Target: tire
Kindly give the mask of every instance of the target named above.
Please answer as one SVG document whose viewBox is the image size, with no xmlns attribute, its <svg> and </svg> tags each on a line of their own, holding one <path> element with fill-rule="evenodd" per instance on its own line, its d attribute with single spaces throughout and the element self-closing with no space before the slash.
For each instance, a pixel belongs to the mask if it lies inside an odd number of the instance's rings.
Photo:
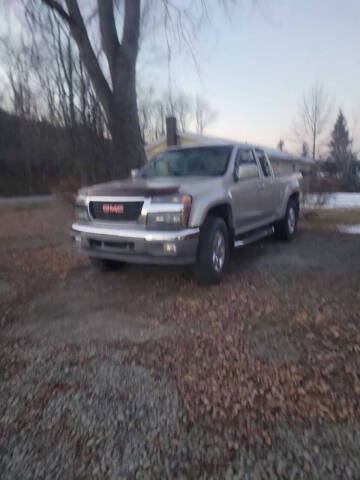
<svg viewBox="0 0 360 480">
<path fill-rule="evenodd" d="M 275 233 L 278 238 L 288 241 L 292 241 L 296 234 L 297 228 L 297 223 L 299 212 L 299 205 L 298 201 L 294 199 L 290 199 L 287 205 L 286 212 L 284 218 L 280 221 L 275 223 L 274 228 L 275 226 Z"/>
<path fill-rule="evenodd" d="M 90 257 L 89 256 L 89 260 L 92 265 L 92 266 L 101 271 L 120 270 L 125 264 L 124 262 L 105 259 Z"/>
<path fill-rule="evenodd" d="M 197 257 L 197 261 L 193 269 L 193 276 L 196 282 L 203 285 L 217 284 L 220 283 L 226 270 L 229 258 L 229 233 L 226 224 L 221 217 L 208 216 L 201 229 Z"/>
</svg>

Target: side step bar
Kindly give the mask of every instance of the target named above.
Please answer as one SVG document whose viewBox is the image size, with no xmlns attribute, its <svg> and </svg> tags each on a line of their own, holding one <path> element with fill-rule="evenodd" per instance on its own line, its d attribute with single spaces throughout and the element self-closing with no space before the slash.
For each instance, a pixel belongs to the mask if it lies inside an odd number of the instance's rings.
<svg viewBox="0 0 360 480">
<path fill-rule="evenodd" d="M 262 229 L 258 229 L 250 233 L 246 234 L 241 238 L 237 240 L 235 240 L 234 245 L 235 248 L 242 247 L 249 244 L 266 237 L 271 236 L 274 232 L 274 226 L 270 226 Z"/>
</svg>

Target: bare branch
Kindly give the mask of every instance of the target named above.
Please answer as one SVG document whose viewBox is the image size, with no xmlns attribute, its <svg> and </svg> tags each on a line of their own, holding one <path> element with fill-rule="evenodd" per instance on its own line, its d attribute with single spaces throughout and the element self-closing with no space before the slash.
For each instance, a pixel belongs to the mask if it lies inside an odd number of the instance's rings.
<svg viewBox="0 0 360 480">
<path fill-rule="evenodd" d="M 66 0 L 68 14 L 56 0 L 42 0 L 43 3 L 58 13 L 62 18 L 66 20 L 69 25 L 70 31 L 78 46 L 81 58 L 85 65 L 98 96 L 108 114 L 111 108 L 111 103 L 112 93 L 108 83 L 101 69 L 97 58 L 92 47 L 84 21 L 77 0 Z"/>
<path fill-rule="evenodd" d="M 100 28 L 102 40 L 102 45 L 108 62 L 113 84 L 116 77 L 117 62 L 120 46 L 115 22 L 113 0 L 98 0 L 98 8 Z"/>
<path fill-rule="evenodd" d="M 311 142 L 311 152 L 314 159 L 318 153 L 319 141 L 319 137 L 321 136 L 328 121 L 331 108 L 331 103 L 322 85 L 318 83 L 315 83 L 308 92 L 303 95 L 299 112 L 299 121 L 293 125 L 296 136 L 303 142 L 307 136 Z"/>
<path fill-rule="evenodd" d="M 203 134 L 204 129 L 211 123 L 216 119 L 216 111 L 212 110 L 208 102 L 203 98 L 197 95 L 196 99 L 195 112 L 197 132 L 200 134 Z"/>
<path fill-rule="evenodd" d="M 70 23 L 70 30 L 78 46 L 82 60 L 86 66 L 88 72 L 98 96 L 107 112 L 109 113 L 111 106 L 112 93 L 103 73 L 99 65 L 98 61 L 91 44 L 77 0 L 65 0 L 70 14 L 74 21 Z"/>
<path fill-rule="evenodd" d="M 42 0 L 46 5 L 56 11 L 60 17 L 64 20 L 69 24 L 73 23 L 73 19 L 71 17 L 65 10 L 58 1 L 54 0 Z"/>
</svg>

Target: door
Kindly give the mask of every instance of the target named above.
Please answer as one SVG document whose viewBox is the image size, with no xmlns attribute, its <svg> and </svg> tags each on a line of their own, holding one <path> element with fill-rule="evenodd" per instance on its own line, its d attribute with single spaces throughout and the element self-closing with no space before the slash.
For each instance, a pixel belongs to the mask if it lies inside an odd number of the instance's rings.
<svg viewBox="0 0 360 480">
<path fill-rule="evenodd" d="M 242 148 L 238 150 L 235 162 L 234 174 L 239 165 L 253 165 L 252 174 L 246 178 L 236 178 L 235 173 L 233 182 L 230 188 L 230 193 L 232 198 L 235 229 L 236 234 L 242 233 L 256 228 L 262 220 L 264 204 L 265 202 L 263 198 L 264 193 L 262 177 L 253 150 L 250 148 Z"/>
<path fill-rule="evenodd" d="M 263 149 L 256 148 L 255 153 L 259 166 L 261 170 L 261 204 L 259 198 L 259 206 L 262 211 L 262 219 L 265 223 L 270 222 L 273 218 L 275 214 L 277 206 L 278 200 L 277 183 L 275 180 L 274 174 L 271 165 L 267 156 Z"/>
</svg>

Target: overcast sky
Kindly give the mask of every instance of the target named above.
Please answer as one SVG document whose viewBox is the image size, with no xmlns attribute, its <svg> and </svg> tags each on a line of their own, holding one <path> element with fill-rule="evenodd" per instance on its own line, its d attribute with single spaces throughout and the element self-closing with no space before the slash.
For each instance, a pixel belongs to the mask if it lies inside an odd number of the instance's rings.
<svg viewBox="0 0 360 480">
<path fill-rule="evenodd" d="M 210 134 L 275 146 L 281 136 L 290 150 L 296 148 L 289 140 L 292 135 L 292 126 L 302 94 L 316 82 L 322 83 L 334 103 L 330 127 L 340 106 L 345 112 L 351 131 L 355 126 L 356 120 L 359 116 L 356 132 L 360 138 L 360 1 L 354 0 L 261 0 L 262 9 L 239 8 L 229 21 L 218 7 L 212 17 L 212 23 L 202 30 L 197 50 L 201 73 L 201 81 L 192 62 L 181 57 L 173 66 L 173 77 L 178 87 L 188 92 L 204 94 L 218 114 L 217 121 L 206 130 Z M 163 76 L 154 74 L 154 78 L 163 81 Z"/>
<path fill-rule="evenodd" d="M 251 0 L 241 0 L 244 7 L 231 10 L 230 18 L 224 15 L 216 0 L 208 0 L 211 22 L 203 26 L 195 48 L 200 70 L 200 75 L 186 51 L 176 55 L 172 63 L 171 72 L 174 85 L 186 93 L 203 95 L 218 113 L 216 122 L 207 128 L 206 133 L 251 142 L 275 146 L 280 138 L 284 138 L 286 147 L 293 152 L 296 146 L 290 143 L 293 121 L 296 117 L 301 96 L 316 82 L 320 82 L 329 94 L 334 104 L 329 129 L 332 125 L 338 109 L 342 107 L 358 146 L 360 141 L 360 0 L 258 0 L 262 9 L 250 7 Z M 166 88 L 168 83 L 167 64 L 149 56 L 145 49 L 140 57 L 139 72 L 148 85 Z M 11 18 L 2 11 L 0 19 L 0 33 L 4 31 Z M 7 0 L 0 0 L 0 4 L 6 5 Z M 13 24 L 13 33 L 18 31 Z"/>
</svg>

